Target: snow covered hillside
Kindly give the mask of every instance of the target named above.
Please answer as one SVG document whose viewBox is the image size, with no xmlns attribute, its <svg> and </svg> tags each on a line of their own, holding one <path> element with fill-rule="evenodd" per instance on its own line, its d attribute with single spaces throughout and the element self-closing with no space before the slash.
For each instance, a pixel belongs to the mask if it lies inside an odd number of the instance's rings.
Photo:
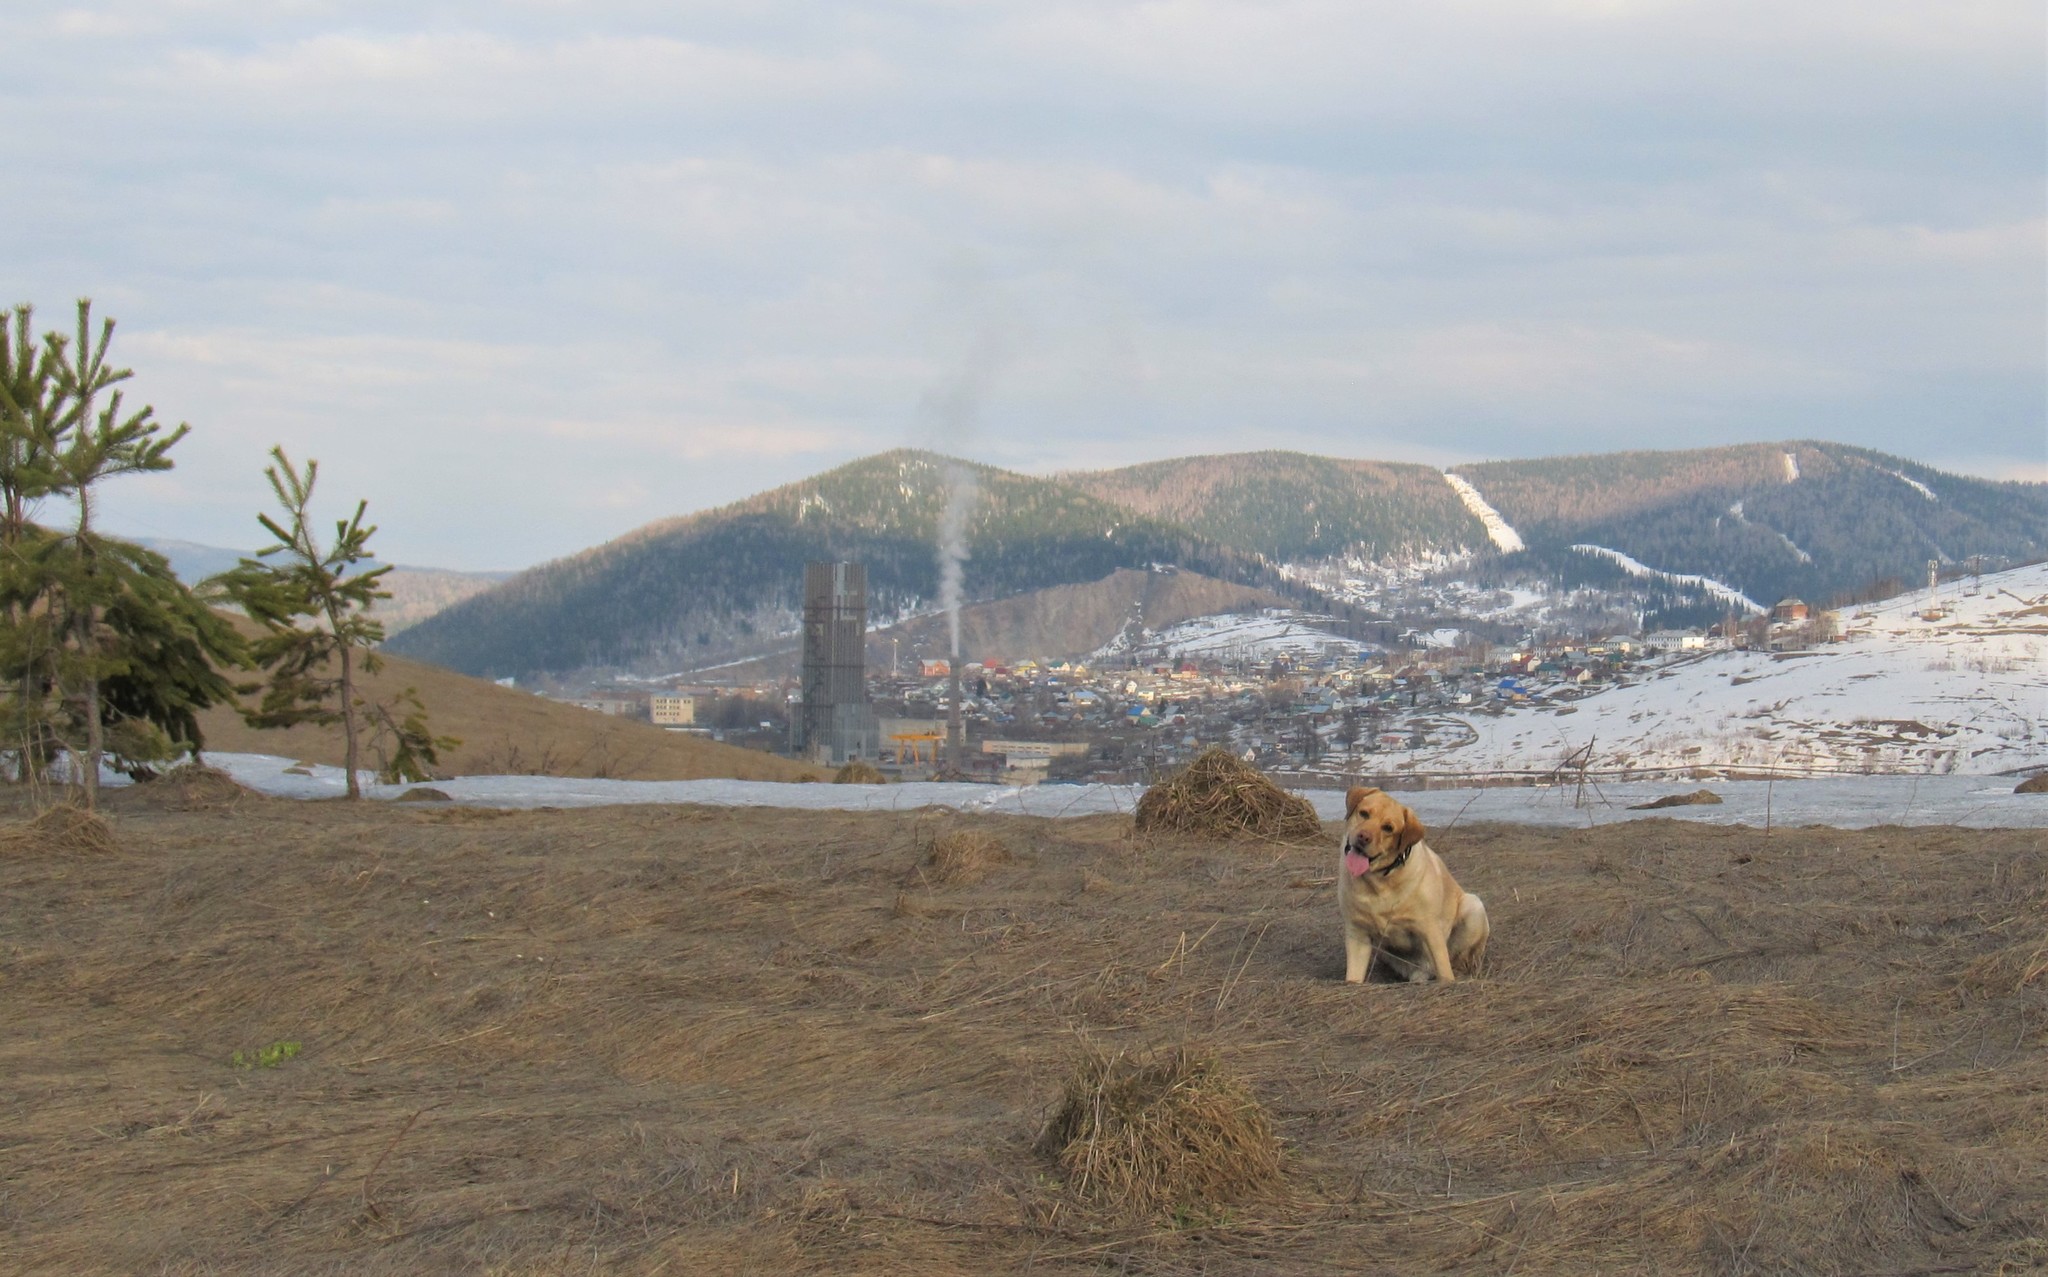
<svg viewBox="0 0 2048 1277">
<path fill-rule="evenodd" d="M 1316 659 L 1332 652 L 1353 662 L 1368 650 L 1362 643 L 1335 635 L 1315 624 L 1330 619 L 1279 609 L 1267 609 L 1255 614 L 1222 614 L 1191 619 L 1156 632 L 1127 633 L 1090 656 L 1096 662 L 1131 655 L 1160 659 L 1175 657 L 1210 657 L 1230 662 L 1265 663 L 1283 655 L 1296 659 Z"/>
<path fill-rule="evenodd" d="M 1844 641 L 1797 652 L 1711 652 L 1667 667 L 1643 682 L 1595 693 L 1576 701 L 1464 716 L 1471 733 L 1463 744 L 1377 756 L 1374 763 L 1431 771 L 1524 771 L 1553 768 L 1589 749 L 1588 764 L 1595 769 L 1771 766 L 1822 772 L 1998 773 L 2048 765 L 2048 565 L 2035 565 L 1985 577 L 1975 588 L 1961 581 L 1840 612 Z"/>
</svg>

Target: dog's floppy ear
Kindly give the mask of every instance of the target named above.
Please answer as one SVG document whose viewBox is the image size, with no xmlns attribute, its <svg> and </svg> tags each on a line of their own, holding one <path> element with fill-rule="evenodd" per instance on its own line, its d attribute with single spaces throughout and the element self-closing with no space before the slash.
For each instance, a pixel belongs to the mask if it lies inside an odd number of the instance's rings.
<svg viewBox="0 0 2048 1277">
<path fill-rule="evenodd" d="M 1412 810 L 1403 806 L 1404 820 L 1398 843 L 1401 850 L 1405 852 L 1421 842 L 1426 835 L 1426 827 L 1419 817 Z"/>
<path fill-rule="evenodd" d="M 1356 813 L 1366 798 L 1379 791 L 1369 787 L 1357 786 L 1350 789 L 1347 794 L 1345 811 L 1347 819 Z"/>
</svg>

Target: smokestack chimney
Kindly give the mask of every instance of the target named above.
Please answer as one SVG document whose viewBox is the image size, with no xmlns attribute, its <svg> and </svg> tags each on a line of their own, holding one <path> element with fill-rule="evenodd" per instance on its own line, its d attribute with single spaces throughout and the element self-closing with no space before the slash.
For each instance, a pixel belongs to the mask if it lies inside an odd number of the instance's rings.
<svg viewBox="0 0 2048 1277">
<path fill-rule="evenodd" d="M 950 669 L 950 708 L 948 732 L 948 744 L 949 760 L 952 770 L 964 776 L 966 771 L 966 744 L 964 734 L 962 676 L 960 656 L 956 647 L 951 660 Z"/>
</svg>

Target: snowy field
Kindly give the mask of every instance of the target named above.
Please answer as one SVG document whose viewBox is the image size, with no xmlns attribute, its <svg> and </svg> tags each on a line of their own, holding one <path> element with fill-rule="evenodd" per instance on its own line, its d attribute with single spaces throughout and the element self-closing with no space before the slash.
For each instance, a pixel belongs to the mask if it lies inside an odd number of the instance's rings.
<svg viewBox="0 0 2048 1277">
<path fill-rule="evenodd" d="M 1441 828 L 1453 821 L 1496 821 L 1537 824 L 1588 825 L 1654 817 L 1753 827 L 1819 824 L 1847 828 L 1893 825 L 2048 828 L 2048 795 L 2015 795 L 2013 778 L 1973 776 L 1880 776 L 1805 781 L 1637 783 L 1576 787 L 1436 790 L 1399 795 L 1430 825 Z M 695 804 L 825 810 L 908 810 L 926 807 L 1058 817 L 1130 812 L 1143 790 L 1138 786 L 1050 785 L 1016 788 L 940 783 L 867 786 L 714 780 L 647 782 L 503 776 L 458 778 L 433 785 L 461 804 L 503 808 L 563 808 L 629 804 Z M 307 776 L 289 773 L 293 760 L 269 755 L 209 754 L 207 760 L 252 789 L 283 798 L 339 798 L 345 787 L 341 769 L 315 766 Z M 1722 805 L 1631 811 L 1631 805 L 1707 787 L 1723 797 Z M 1335 790 L 1302 790 L 1325 819 L 1341 819 L 1343 795 Z M 372 798 L 394 799 L 411 786 L 366 786 Z"/>
</svg>

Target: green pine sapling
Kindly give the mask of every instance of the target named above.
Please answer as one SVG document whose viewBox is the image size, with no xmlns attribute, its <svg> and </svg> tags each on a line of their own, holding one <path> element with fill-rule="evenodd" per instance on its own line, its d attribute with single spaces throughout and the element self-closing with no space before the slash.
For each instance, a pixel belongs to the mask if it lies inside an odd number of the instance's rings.
<svg viewBox="0 0 2048 1277">
<path fill-rule="evenodd" d="M 368 543 L 376 528 L 362 524 L 368 503 L 361 500 L 350 520 L 336 520 L 333 544 L 323 549 L 315 535 L 308 511 L 317 477 L 317 460 L 297 471 L 279 445 L 264 473 L 283 510 L 283 520 L 260 513 L 259 520 L 276 542 L 212 580 L 221 593 L 266 630 L 251 646 L 252 657 L 270 676 L 258 708 L 244 713 L 252 727 L 288 727 L 299 723 L 342 724 L 348 797 L 360 798 L 358 673 L 374 673 L 382 664 L 372 647 L 384 637 L 383 625 L 368 614 L 376 599 L 390 597 L 378 586 L 389 565 L 355 570 L 370 554 Z"/>
</svg>

